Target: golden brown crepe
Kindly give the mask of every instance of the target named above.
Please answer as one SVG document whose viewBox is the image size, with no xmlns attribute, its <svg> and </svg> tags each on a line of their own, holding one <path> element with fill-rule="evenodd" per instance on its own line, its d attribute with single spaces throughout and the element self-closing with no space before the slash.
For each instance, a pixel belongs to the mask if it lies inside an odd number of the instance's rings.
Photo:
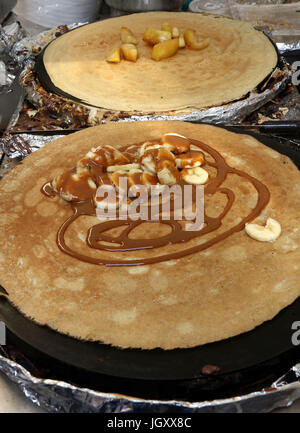
<svg viewBox="0 0 300 433">
<path fill-rule="evenodd" d="M 1 181 L 1 220 L 2 231 L 0 263 L 1 284 L 8 292 L 10 301 L 24 314 L 40 324 L 46 324 L 57 331 L 85 340 L 95 340 L 121 347 L 156 348 L 172 349 L 178 347 L 190 347 L 227 338 L 252 329 L 263 322 L 272 318 L 282 309 L 294 301 L 300 293 L 300 175 L 295 165 L 287 158 L 265 146 L 250 136 L 237 134 L 216 127 L 178 122 L 136 122 L 104 125 L 87 129 L 52 142 L 28 157 Z M 71 167 L 93 147 L 103 144 L 119 147 L 161 137 L 166 132 L 174 132 L 204 142 L 219 151 L 229 165 L 253 176 L 265 184 L 271 193 L 270 202 L 256 222 L 263 224 L 268 216 L 280 222 L 283 233 L 274 243 L 252 240 L 243 230 L 201 252 L 145 266 L 110 267 L 85 263 L 61 252 L 56 243 L 56 235 L 59 228 L 72 213 L 70 204 L 57 197 L 49 198 L 42 194 L 40 189 L 44 183 Z M 95 257 L 112 254 L 115 259 L 129 260 L 137 258 L 147 258 L 181 250 L 199 244 L 199 238 L 195 238 L 186 245 L 179 244 L 162 247 L 155 251 L 107 252 L 91 250 L 86 244 L 86 235 L 88 228 L 99 222 L 95 217 L 82 217 L 68 229 L 66 240 L 76 251 Z M 214 237 L 238 223 L 256 203 L 257 192 L 251 183 L 237 175 L 229 174 L 223 186 L 229 188 L 235 193 L 236 201 L 219 229 L 203 238 Z M 206 210 L 210 215 L 219 214 L 224 206 L 224 198 L 217 192 L 213 198 L 207 197 Z M 159 224 L 143 223 L 135 237 L 154 237 L 163 234 Z"/>
<path fill-rule="evenodd" d="M 252 90 L 273 70 L 277 62 L 277 54 L 275 48 L 266 36 L 246 23 L 225 18 L 189 13 L 152 12 L 125 16 L 98 22 L 81 27 L 58 38 L 47 47 L 44 54 L 44 65 L 53 84 L 66 93 L 94 106 L 114 110 L 149 112 L 158 112 L 188 108 L 201 108 L 224 104 L 242 97 Z M 188 28 L 195 28 L 199 36 L 211 38 L 210 46 L 200 52 L 186 48 L 181 50 L 174 56 L 158 62 L 151 59 L 151 47 L 141 40 L 146 27 L 159 28 L 164 21 L 178 27 L 182 33 Z M 106 59 L 112 48 L 120 43 L 120 30 L 121 26 L 127 26 L 139 40 L 138 47 L 139 57 L 136 63 L 124 60 L 117 64 L 108 63 Z"/>
</svg>

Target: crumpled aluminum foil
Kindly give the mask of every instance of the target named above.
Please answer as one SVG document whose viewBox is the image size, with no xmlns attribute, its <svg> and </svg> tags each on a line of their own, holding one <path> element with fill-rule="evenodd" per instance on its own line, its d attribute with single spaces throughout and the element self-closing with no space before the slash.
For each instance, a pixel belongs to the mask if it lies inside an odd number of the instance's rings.
<svg viewBox="0 0 300 433">
<path fill-rule="evenodd" d="M 6 66 L 3 60 L 0 60 L 0 88 L 9 84 L 11 84 L 11 82 L 9 78 Z"/>
<path fill-rule="evenodd" d="M 11 158 L 23 158 L 27 156 L 31 153 L 37 150 L 42 148 L 46 144 L 56 139 L 63 137 L 65 135 L 45 135 L 23 134 L 6 134 L 0 140 L 2 151 L 4 153 Z"/>
<path fill-rule="evenodd" d="M 25 32 L 22 28 L 20 24 L 17 21 L 3 27 L 0 24 L 0 54 L 3 54 L 3 52 L 9 52 L 17 42 L 25 36 Z"/>
<path fill-rule="evenodd" d="M 280 53 L 282 53 L 286 51 L 300 50 L 300 40 L 297 41 L 288 43 L 282 42 L 277 42 L 276 45 Z"/>
<path fill-rule="evenodd" d="M 0 53 L 1 57 L 0 64 L 0 94 L 10 92 L 12 84 L 17 75 L 20 65 L 12 58 L 11 53 L 14 46 L 17 41 L 24 37 L 25 33 L 21 26 L 18 22 L 15 22 L 3 27 L 0 24 Z"/>
<path fill-rule="evenodd" d="M 269 388 L 237 397 L 192 403 L 174 400 L 165 401 L 155 400 L 148 400 L 117 394 L 100 392 L 85 388 L 76 387 L 65 382 L 51 379 L 43 379 L 35 377 L 22 366 L 6 357 L 3 348 L 0 352 L 0 370 L 21 389 L 25 396 L 35 404 L 51 412 L 70 413 L 128 413 L 132 412 L 165 413 L 230 413 L 269 412 L 280 407 L 287 407 L 300 397 L 300 363 L 291 368 L 285 375 L 279 378 Z"/>
<path fill-rule="evenodd" d="M 75 23 L 70 25 L 61 25 L 56 28 L 44 31 L 36 35 L 32 36 L 28 36 L 18 40 L 13 46 L 11 50 L 11 55 L 14 60 L 18 63 L 22 63 L 27 59 L 33 57 L 41 51 L 49 42 L 65 32 L 81 26 L 88 23 Z"/>
</svg>

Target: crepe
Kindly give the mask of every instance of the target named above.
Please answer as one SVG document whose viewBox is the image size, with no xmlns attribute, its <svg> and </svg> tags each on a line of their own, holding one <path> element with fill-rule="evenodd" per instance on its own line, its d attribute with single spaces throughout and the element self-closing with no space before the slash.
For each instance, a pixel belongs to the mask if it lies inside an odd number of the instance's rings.
<svg viewBox="0 0 300 433">
<path fill-rule="evenodd" d="M 1 227 L 0 284 L 7 290 L 10 302 L 28 317 L 40 324 L 45 324 L 58 331 L 80 339 L 99 341 L 116 346 L 147 349 L 160 347 L 166 349 L 191 347 L 227 338 L 247 331 L 274 317 L 279 311 L 294 301 L 300 293 L 300 177 L 298 169 L 288 158 L 265 146 L 250 136 L 233 133 L 217 127 L 179 122 L 137 122 L 102 125 L 72 134 L 48 144 L 42 149 L 30 155 L 1 181 Z M 62 252 L 55 243 L 58 229 L 72 214 L 71 205 L 58 197 L 50 198 L 41 193 L 41 187 L 66 169 L 70 169 L 93 147 L 103 144 L 118 147 L 157 138 L 168 132 L 174 132 L 205 143 L 220 152 L 230 166 L 249 174 L 267 186 L 271 195 L 270 201 L 255 222 L 264 224 L 268 216 L 278 221 L 282 228 L 282 235 L 273 243 L 252 240 L 242 229 L 205 250 L 170 260 L 163 259 L 157 263 L 138 266 L 108 266 L 86 263 Z M 82 217 L 72 225 L 66 235 L 66 242 L 76 251 L 95 257 L 109 257 L 125 261 L 181 252 L 221 233 L 237 224 L 247 215 L 257 201 L 257 191 L 247 179 L 229 173 L 223 186 L 235 192 L 236 200 L 219 229 L 201 239 L 197 237 L 185 244 L 168 245 L 150 251 L 112 252 L 94 251 L 86 245 L 87 229 L 100 222 L 94 217 Z M 135 237 L 158 237 L 165 233 L 165 228 L 156 223 L 143 223 Z M 206 197 L 206 210 L 210 216 L 219 214 L 224 206 L 224 198 L 217 192 L 213 197 Z"/>
<path fill-rule="evenodd" d="M 275 48 L 266 36 L 247 23 L 219 17 L 203 16 L 199 14 L 185 13 L 154 12 L 129 15 L 89 24 L 72 31 L 58 38 L 47 47 L 43 55 L 44 66 L 52 83 L 62 94 L 77 98 L 83 102 L 94 106 L 112 110 L 135 111 L 145 113 L 217 106 L 242 98 L 264 80 L 277 64 L 277 54 Z M 141 40 L 146 27 L 160 28 L 163 22 L 168 22 L 183 32 L 188 28 L 196 29 L 199 36 L 211 38 L 210 46 L 200 52 L 186 48 L 181 50 L 174 56 L 158 62 L 151 59 L 151 47 Z M 139 41 L 138 46 L 139 57 L 136 63 L 124 60 L 117 64 L 108 63 L 106 59 L 112 48 L 120 43 L 120 29 L 123 25 L 128 27 L 135 35 Z"/>
</svg>

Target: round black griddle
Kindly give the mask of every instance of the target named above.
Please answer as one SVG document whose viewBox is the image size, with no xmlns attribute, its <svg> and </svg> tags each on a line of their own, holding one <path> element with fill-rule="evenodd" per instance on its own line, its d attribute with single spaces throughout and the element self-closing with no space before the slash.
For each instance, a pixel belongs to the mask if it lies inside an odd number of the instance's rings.
<svg viewBox="0 0 300 433">
<path fill-rule="evenodd" d="M 251 331 L 225 340 L 193 348 L 166 351 L 158 349 L 150 350 L 122 349 L 99 343 L 81 341 L 54 331 L 46 326 L 41 326 L 26 318 L 11 305 L 6 295 L 0 297 L 0 320 L 4 321 L 8 329 L 6 350 L 12 350 L 13 356 L 28 364 L 34 363 L 42 371 L 47 371 L 46 375 L 108 392 L 116 392 L 141 397 L 167 399 L 173 398 L 195 400 L 231 396 L 242 391 L 258 389 L 269 384 L 300 359 L 300 347 L 292 345 L 293 322 L 300 320 L 300 298 L 283 310 L 274 318 Z M 255 137 L 268 146 L 290 157 L 300 170 L 300 149 L 289 140 L 251 133 Z M 208 365 L 218 366 L 220 371 L 209 375 L 203 374 L 203 367 Z M 239 128 L 226 128 L 236 132 Z"/>
<path fill-rule="evenodd" d="M 36 57 L 36 70 L 40 83 L 45 90 L 49 92 L 57 95 L 71 100 L 75 102 L 89 106 L 95 106 L 62 90 L 53 83 L 45 67 L 44 62 L 44 53 L 48 46 L 58 38 L 62 36 L 67 33 L 57 35 L 55 39 L 49 42 Z M 272 39 L 268 35 L 263 32 L 272 44 L 277 54 L 277 63 L 273 70 L 256 86 L 257 93 L 261 92 L 260 91 L 268 81 L 274 71 L 277 67 L 282 68 L 284 67 L 284 63 L 282 58 L 276 45 Z M 249 92 L 240 99 L 245 99 L 249 97 L 250 93 Z M 74 31 L 78 29 L 78 27 L 67 32 Z M 104 108 L 99 106 L 98 108 Z"/>
</svg>

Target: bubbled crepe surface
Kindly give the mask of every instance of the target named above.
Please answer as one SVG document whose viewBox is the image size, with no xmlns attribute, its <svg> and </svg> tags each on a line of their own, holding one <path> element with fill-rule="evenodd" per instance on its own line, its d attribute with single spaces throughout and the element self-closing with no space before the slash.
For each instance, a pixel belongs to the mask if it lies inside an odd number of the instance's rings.
<svg viewBox="0 0 300 433">
<path fill-rule="evenodd" d="M 44 54 L 44 65 L 53 84 L 66 93 L 94 106 L 115 110 L 149 112 L 154 112 L 192 108 L 201 108 L 224 104 L 242 97 L 255 88 L 273 69 L 277 63 L 277 54 L 274 47 L 265 35 L 246 23 L 225 18 L 203 16 L 198 14 L 186 13 L 153 12 L 130 15 L 93 23 L 70 32 L 58 38 L 47 47 Z M 151 59 L 151 47 L 141 40 L 146 27 L 160 28 L 162 23 L 167 22 L 183 31 L 188 28 L 195 28 L 200 36 L 212 38 L 209 47 L 202 51 L 197 51 L 181 48 L 175 56 L 158 62 Z M 126 60 L 116 65 L 106 62 L 107 56 L 113 47 L 120 44 L 120 26 L 127 26 L 133 31 L 139 41 L 138 47 L 139 58 L 135 64 Z"/>
<path fill-rule="evenodd" d="M 300 174 L 295 165 L 287 158 L 268 148 L 250 136 L 232 133 L 217 127 L 177 122 L 138 122 L 97 126 L 57 140 L 29 156 L 1 181 L 0 223 L 1 227 L 0 283 L 8 291 L 10 301 L 24 314 L 40 324 L 46 324 L 56 330 L 84 340 L 97 340 L 120 347 L 163 348 L 190 347 L 230 337 L 249 330 L 271 318 L 300 295 Z M 249 238 L 244 230 L 204 251 L 175 260 L 145 266 L 112 268 L 84 263 L 61 252 L 56 245 L 57 229 L 72 213 L 70 205 L 57 197 L 53 199 L 45 197 L 40 191 L 41 186 L 63 170 L 70 168 L 93 146 L 108 144 L 117 147 L 161 136 L 168 132 L 175 132 L 206 143 L 220 152 L 231 166 L 247 172 L 267 185 L 271 193 L 271 200 L 258 221 L 264 222 L 268 216 L 274 218 L 282 224 L 282 236 L 273 243 L 262 243 Z M 222 227 L 211 235 L 216 236 L 239 222 L 256 203 L 257 194 L 249 182 L 235 175 L 230 175 L 223 185 L 232 188 L 237 199 L 232 209 L 223 221 Z M 77 250 L 95 257 L 104 252 L 92 251 L 84 244 L 87 228 L 99 221 L 93 217 L 82 217 L 82 221 L 71 227 L 67 236 L 67 243 Z M 167 246 L 155 251 L 113 252 L 113 258 L 129 259 L 176 251 L 200 243 L 199 237 L 184 245 Z M 223 197 L 216 195 L 211 201 L 207 198 L 206 209 L 209 214 L 222 213 Z M 148 224 L 141 237 L 159 235 L 159 226 Z"/>
</svg>

